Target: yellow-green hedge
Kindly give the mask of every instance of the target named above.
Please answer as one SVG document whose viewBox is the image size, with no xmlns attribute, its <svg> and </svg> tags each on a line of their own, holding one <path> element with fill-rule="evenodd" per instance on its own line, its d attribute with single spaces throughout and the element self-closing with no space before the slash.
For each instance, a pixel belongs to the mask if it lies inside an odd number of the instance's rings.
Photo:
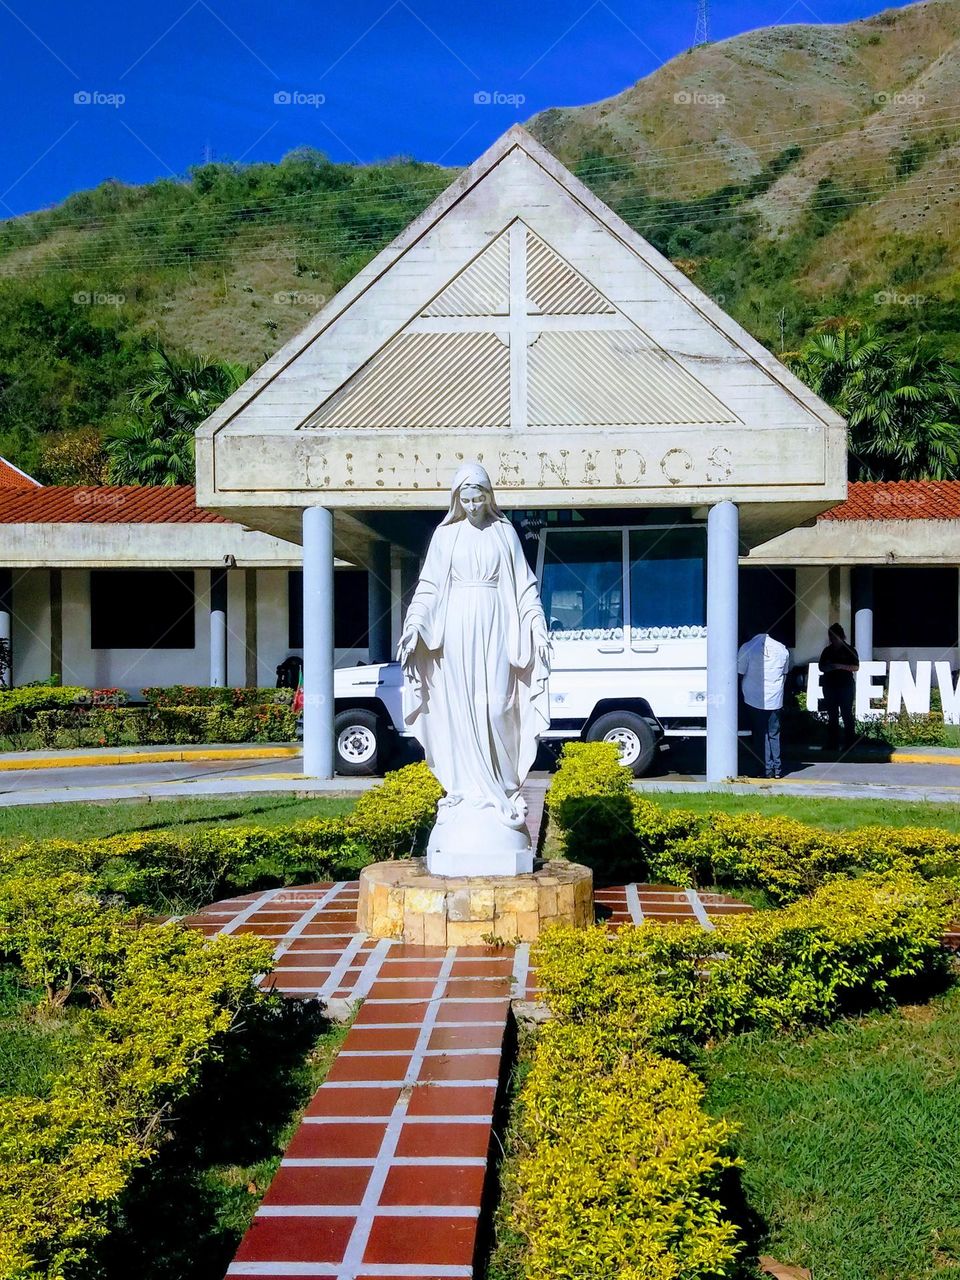
<svg viewBox="0 0 960 1280">
<path fill-rule="evenodd" d="M 912 871 L 929 880 L 943 876 L 960 882 L 960 835 L 937 828 L 868 826 L 841 832 L 828 831 L 793 819 L 751 813 L 734 816 L 717 811 L 699 815 L 680 808 L 665 808 L 632 790 L 630 773 L 616 764 L 616 748 L 610 743 L 568 745 L 547 794 L 550 813 L 558 826 L 568 858 L 592 866 L 600 878 L 663 881 L 679 885 L 715 885 L 761 889 L 776 903 L 788 903 L 810 894 L 829 881 L 875 871 Z"/>
<path fill-rule="evenodd" d="M 0 1279 L 5 1280 L 65 1280 L 78 1274 L 92 1244 L 107 1232 L 111 1204 L 123 1192 L 135 1170 L 158 1150 L 178 1102 L 193 1088 L 204 1065 L 222 1054 L 237 1025 L 242 1026 L 254 1006 L 268 999 L 252 984 L 254 976 L 271 968 L 271 944 L 250 936 L 205 939 L 197 933 L 173 924 L 155 925 L 116 906 L 106 906 L 83 878 L 72 873 L 59 878 L 9 877 L 1 883 L 0 955 L 20 961 L 28 977 L 46 987 L 47 1007 L 59 1005 L 81 990 L 99 1006 L 85 1025 L 85 1035 L 46 1097 L 0 1096 Z"/>
<path fill-rule="evenodd" d="M 773 1032 L 810 1025 L 887 1000 L 900 982 L 934 977 L 946 962 L 940 939 L 956 904 L 944 887 L 901 872 L 831 883 L 790 907 L 721 922 L 714 933 L 691 926 L 646 924 L 619 930 L 556 928 L 537 941 L 534 954 L 540 985 L 556 1019 L 542 1030 L 519 1098 L 517 1190 L 513 1221 L 526 1240 L 525 1273 L 529 1280 L 604 1280 L 700 1280 L 733 1275 L 738 1243 L 720 1202 L 718 1180 L 730 1164 L 727 1126 L 707 1118 L 700 1108 L 701 1087 L 677 1060 L 717 1036 L 760 1027 Z"/>
<path fill-rule="evenodd" d="M 323 879 L 350 879 L 370 862 L 418 853 L 434 820 L 441 789 L 425 764 L 419 763 L 394 772 L 361 796 L 352 812 L 341 818 L 314 819 L 277 827 L 213 826 L 194 832 L 153 831 L 137 832 L 87 841 L 49 840 L 31 842 L 0 851 L 0 875 L 14 871 L 56 874 L 69 871 L 93 874 L 101 891 L 123 894 L 128 901 L 162 911 L 188 909 L 227 895 L 261 887 Z"/>
<path fill-rule="evenodd" d="M 712 933 L 698 926 L 649 924 L 612 933 L 601 927 L 582 932 L 567 928 L 549 931 L 537 944 L 538 979 L 553 1012 L 566 1022 L 613 1025 L 671 1053 L 684 1054 L 691 1043 L 756 1027 L 772 1030 L 822 1023 L 850 1009 L 870 1006 L 885 998 L 896 983 L 929 975 L 946 961 L 941 940 L 957 901 L 941 887 L 905 873 L 868 874 L 857 880 L 837 881 L 781 910 L 750 914 L 721 921 Z"/>
<path fill-rule="evenodd" d="M 637 1046 L 626 1045 L 613 1029 L 595 1021 L 585 1026 L 553 1021 L 541 1030 L 531 1071 L 524 1082 L 518 1126 L 519 1159 L 515 1224 L 530 1243 L 523 1270 L 528 1280 L 692 1280 L 725 1275 L 736 1254 L 735 1228 L 725 1219 L 716 1192 L 719 1176 L 734 1163 L 727 1151 L 728 1124 L 709 1119 L 701 1109 L 702 1086 L 686 1068 Z"/>
</svg>

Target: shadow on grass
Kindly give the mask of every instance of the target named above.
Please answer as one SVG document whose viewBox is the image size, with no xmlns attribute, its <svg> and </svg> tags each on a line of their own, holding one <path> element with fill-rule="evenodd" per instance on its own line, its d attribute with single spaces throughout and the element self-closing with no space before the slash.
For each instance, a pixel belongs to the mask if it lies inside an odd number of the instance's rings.
<svg viewBox="0 0 960 1280">
<path fill-rule="evenodd" d="M 323 1036 L 336 1036 L 318 1003 L 272 997 L 232 1037 L 222 1062 L 212 1064 L 187 1103 L 178 1110 L 172 1134 L 151 1164 L 136 1177 L 123 1198 L 97 1260 L 104 1280 L 221 1280 L 271 1178 L 298 1116 L 320 1081 L 311 1056 Z"/>
</svg>

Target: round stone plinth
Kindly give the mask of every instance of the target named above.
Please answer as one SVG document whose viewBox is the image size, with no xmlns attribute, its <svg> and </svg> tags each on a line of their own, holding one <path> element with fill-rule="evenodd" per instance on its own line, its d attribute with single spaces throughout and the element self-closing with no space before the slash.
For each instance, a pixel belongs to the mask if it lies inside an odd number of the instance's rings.
<svg viewBox="0 0 960 1280">
<path fill-rule="evenodd" d="M 495 938 L 504 943 L 534 940 L 547 926 L 561 922 L 584 928 L 594 923 L 592 873 L 587 867 L 564 861 L 545 862 L 531 873 L 514 876 L 430 876 L 422 858 L 376 863 L 361 870 L 357 921 L 359 929 L 374 937 L 397 939 L 414 945 L 441 946 L 480 944 Z"/>
</svg>

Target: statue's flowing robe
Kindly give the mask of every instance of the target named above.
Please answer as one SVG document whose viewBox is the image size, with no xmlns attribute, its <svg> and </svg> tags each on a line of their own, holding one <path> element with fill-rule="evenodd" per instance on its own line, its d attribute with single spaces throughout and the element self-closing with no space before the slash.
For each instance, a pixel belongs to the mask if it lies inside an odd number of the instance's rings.
<svg viewBox="0 0 960 1280">
<path fill-rule="evenodd" d="M 549 726 L 547 668 L 536 655 L 537 644 L 546 640 L 547 632 L 534 574 L 525 560 L 518 535 L 507 519 L 499 518 L 479 530 L 464 519 L 440 526 L 435 532 L 406 618 L 406 627 L 415 626 L 420 636 L 414 654 L 414 677 L 404 682 L 404 720 L 423 747 L 428 763 L 454 805 L 464 799 L 475 805 L 493 805 L 507 824 L 521 826 L 524 817 L 517 795 L 535 759 L 538 734 Z"/>
</svg>

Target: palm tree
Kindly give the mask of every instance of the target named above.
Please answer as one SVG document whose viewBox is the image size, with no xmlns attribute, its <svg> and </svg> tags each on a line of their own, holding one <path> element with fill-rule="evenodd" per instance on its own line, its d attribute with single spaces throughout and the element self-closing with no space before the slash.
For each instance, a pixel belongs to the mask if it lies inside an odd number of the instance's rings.
<svg viewBox="0 0 960 1280">
<path fill-rule="evenodd" d="M 151 354 L 150 372 L 130 397 L 136 415 L 133 420 L 108 430 L 106 447 L 110 462 L 110 480 L 120 484 L 188 484 L 194 481 L 194 434 L 196 427 L 249 377 L 250 367 L 238 363 L 222 362 L 199 356 L 177 357 L 157 346 Z"/>
<path fill-rule="evenodd" d="M 926 479 L 940 480 L 960 478 L 960 370 L 919 339 L 906 346 L 854 321 L 841 321 L 814 334 L 791 361 L 799 376 L 843 414 L 849 424 L 850 478 L 864 480 Z"/>
<path fill-rule="evenodd" d="M 192 431 L 171 429 L 158 418 L 146 416 L 107 429 L 106 450 L 110 460 L 109 475 L 111 483 L 125 485 L 178 485 L 193 484 L 195 477 L 194 452 L 194 436 Z"/>
</svg>

